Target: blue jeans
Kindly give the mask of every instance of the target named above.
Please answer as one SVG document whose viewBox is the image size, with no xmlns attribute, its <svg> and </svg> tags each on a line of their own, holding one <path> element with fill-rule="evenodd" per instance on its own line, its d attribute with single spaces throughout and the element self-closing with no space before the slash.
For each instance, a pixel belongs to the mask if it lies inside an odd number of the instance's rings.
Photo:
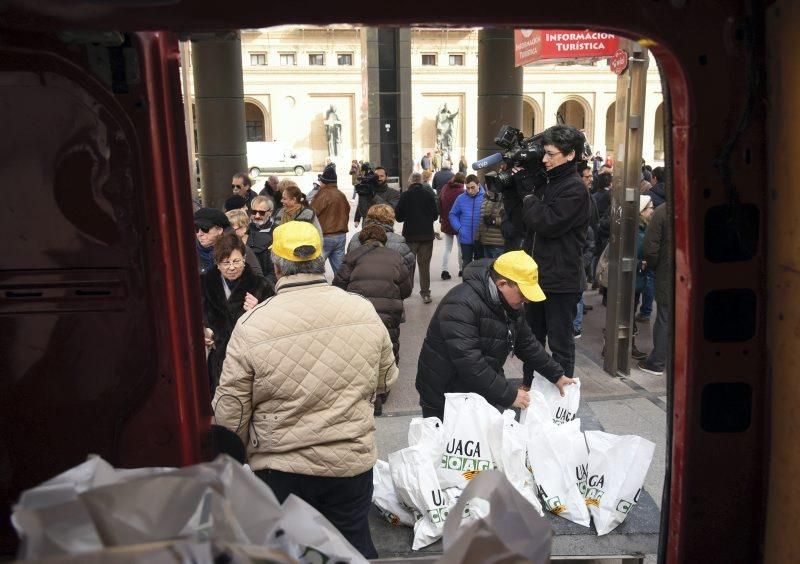
<svg viewBox="0 0 800 564">
<path fill-rule="evenodd" d="M 471 244 L 460 243 L 461 254 L 462 258 L 462 271 L 471 261 L 484 258 L 483 247 L 478 241 Z"/>
<path fill-rule="evenodd" d="M 498 258 L 504 252 L 504 248 L 501 246 L 483 246 L 484 258 Z"/>
<path fill-rule="evenodd" d="M 336 235 L 323 236 L 323 256 L 329 261 L 334 274 L 335 275 L 342 263 L 345 252 L 346 234 L 336 234 Z"/>
<path fill-rule="evenodd" d="M 646 317 L 651 317 L 654 295 L 654 271 L 649 268 L 645 270 L 645 286 L 642 293 L 642 302 L 639 310 L 639 314 Z"/>
<path fill-rule="evenodd" d="M 584 300 L 581 294 L 581 298 L 577 305 L 577 310 L 576 315 L 573 321 L 573 328 L 577 331 L 582 331 L 582 322 L 584 311 Z"/>
</svg>

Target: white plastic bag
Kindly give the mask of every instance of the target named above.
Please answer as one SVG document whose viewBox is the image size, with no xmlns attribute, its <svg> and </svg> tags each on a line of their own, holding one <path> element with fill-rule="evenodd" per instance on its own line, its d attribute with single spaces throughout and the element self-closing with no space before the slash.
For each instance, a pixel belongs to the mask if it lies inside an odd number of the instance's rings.
<svg viewBox="0 0 800 564">
<path fill-rule="evenodd" d="M 469 483 L 458 503 L 454 506 L 444 530 L 444 553 L 438 563 L 443 564 L 459 564 L 479 562 L 549 562 L 553 531 L 548 523 L 536 513 L 535 508 L 521 499 L 509 482 L 500 472 L 488 471 L 482 473 Z M 480 515 L 474 509 L 468 512 L 467 507 L 475 507 L 478 502 L 491 509 L 486 513 Z M 499 508 L 495 512 L 491 508 Z"/>
<path fill-rule="evenodd" d="M 531 389 L 529 392 L 530 399 L 528 408 L 524 409 L 520 411 L 520 425 L 526 427 L 529 436 L 540 430 L 540 427 L 546 427 L 551 428 L 555 426 L 550 406 L 543 393 L 537 390 Z"/>
<path fill-rule="evenodd" d="M 441 486 L 429 452 L 417 445 L 389 454 L 389 463 L 392 480 L 399 500 L 414 509 L 415 516 L 413 550 L 418 550 L 435 542 L 441 537 L 444 524 L 450 509 L 455 502 Z"/>
<path fill-rule="evenodd" d="M 410 527 L 414 526 L 416 520 L 411 509 L 399 500 L 392 481 L 391 472 L 388 462 L 379 459 L 373 469 L 373 501 L 386 521 L 395 526 L 402 524 Z"/>
<path fill-rule="evenodd" d="M 323 515 L 306 502 L 292 494 L 287 497 L 282 506 L 282 514 L 273 529 L 269 545 L 280 548 L 303 564 L 315 564 L 319 562 L 338 562 L 358 564 L 368 564 L 366 560 Z"/>
<path fill-rule="evenodd" d="M 548 380 L 538 374 L 533 380 L 531 391 L 539 391 L 544 397 L 548 406 L 548 411 L 552 417 L 553 422 L 558 425 L 568 422 L 576 418 L 580 401 L 580 379 L 574 378 L 575 383 L 571 385 L 565 386 L 565 396 L 561 396 L 558 388 Z"/>
<path fill-rule="evenodd" d="M 435 445 L 437 450 L 440 446 L 443 451 L 444 446 L 444 428 L 440 419 L 436 417 L 432 417 L 424 418 L 418 417 L 412 419 L 409 424 L 409 428 L 407 438 L 408 442 L 408 446 L 416 446 L 422 444 L 427 444 L 432 446 Z"/>
<path fill-rule="evenodd" d="M 638 436 L 631 435 L 623 436 L 614 435 L 598 431 L 587 431 L 585 434 L 589 449 L 587 488 L 585 494 L 586 502 L 599 535 L 607 534 L 616 528 L 626 517 L 638 500 L 654 453 L 655 444 Z"/>
<path fill-rule="evenodd" d="M 580 420 L 576 419 L 568 423 L 555 427 L 542 427 L 528 439 L 528 456 L 536 483 L 545 508 L 555 514 L 581 525 L 588 527 L 590 523 L 589 513 L 575 475 L 575 467 L 581 464 L 577 443 L 584 441 L 583 435 L 580 431 Z"/>
<path fill-rule="evenodd" d="M 515 412 L 507 409 L 503 414 L 503 428 L 500 453 L 497 462 L 498 469 L 502 472 L 514 487 L 530 504 L 534 506 L 539 515 L 543 515 L 542 506 L 538 499 L 536 485 L 527 458 L 527 444 L 526 429 L 515 421 Z"/>
<path fill-rule="evenodd" d="M 442 453 L 439 474 L 443 487 L 456 487 L 465 488 L 469 480 L 475 477 L 479 472 L 496 468 L 494 448 L 499 450 L 503 424 L 501 414 L 480 395 L 471 393 L 459 393 L 457 394 L 445 394 L 444 423 L 444 452 Z"/>
</svg>

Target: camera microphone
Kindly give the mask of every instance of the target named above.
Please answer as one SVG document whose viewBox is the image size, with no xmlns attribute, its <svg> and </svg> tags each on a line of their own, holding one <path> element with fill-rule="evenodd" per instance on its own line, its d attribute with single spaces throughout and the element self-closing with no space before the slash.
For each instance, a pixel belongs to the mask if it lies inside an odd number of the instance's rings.
<svg viewBox="0 0 800 564">
<path fill-rule="evenodd" d="M 472 169 L 476 171 L 484 169 L 495 165 L 501 163 L 504 159 L 503 154 L 498 152 L 494 154 L 477 161 L 471 165 Z"/>
</svg>

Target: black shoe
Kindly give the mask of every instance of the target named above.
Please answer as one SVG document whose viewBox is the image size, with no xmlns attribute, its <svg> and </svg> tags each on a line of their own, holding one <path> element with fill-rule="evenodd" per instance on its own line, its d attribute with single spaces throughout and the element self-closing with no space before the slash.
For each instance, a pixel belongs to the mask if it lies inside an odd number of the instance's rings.
<svg viewBox="0 0 800 564">
<path fill-rule="evenodd" d="M 638 350 L 634 345 L 631 352 L 631 357 L 635 359 L 636 360 L 643 360 L 647 358 L 649 354 L 643 353 L 644 352 Z"/>
<path fill-rule="evenodd" d="M 643 371 L 653 375 L 657 375 L 658 376 L 663 375 L 663 369 L 659 369 L 652 366 L 647 363 L 645 359 L 637 364 L 638 368 Z"/>
<path fill-rule="evenodd" d="M 441 272 L 441 279 L 444 280 L 450 280 L 451 278 L 451 276 L 449 272 L 445 270 Z"/>
<path fill-rule="evenodd" d="M 650 317 L 651 316 L 647 315 L 640 314 L 635 317 L 635 321 L 637 322 L 644 323 L 650 323 Z"/>
<path fill-rule="evenodd" d="M 580 339 L 582 335 L 582 331 L 578 329 L 574 329 L 574 339 Z"/>
<path fill-rule="evenodd" d="M 584 312 L 591 311 L 593 310 L 593 307 L 594 306 L 585 304 L 583 308 L 584 310 Z"/>
<path fill-rule="evenodd" d="M 463 277 L 463 274 L 461 270 L 458 273 L 458 277 Z"/>
<path fill-rule="evenodd" d="M 430 304 L 432 301 L 432 299 L 430 295 L 423 295 L 422 298 L 424 303 L 426 304 Z"/>
</svg>

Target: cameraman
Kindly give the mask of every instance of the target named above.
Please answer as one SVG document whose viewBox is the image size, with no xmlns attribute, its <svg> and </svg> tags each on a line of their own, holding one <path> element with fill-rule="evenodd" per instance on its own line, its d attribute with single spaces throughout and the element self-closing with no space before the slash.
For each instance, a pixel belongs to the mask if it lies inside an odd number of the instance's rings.
<svg viewBox="0 0 800 564">
<path fill-rule="evenodd" d="M 397 189 L 390 188 L 386 182 L 387 178 L 387 174 L 385 169 L 381 167 L 375 167 L 374 176 L 368 179 L 372 175 L 366 174 L 361 184 L 356 188 L 359 196 L 357 207 L 354 218 L 354 224 L 357 229 L 361 219 L 367 215 L 367 211 L 374 205 L 379 204 L 388 204 L 394 209 L 398 204 L 400 197 L 400 193 Z"/>
<path fill-rule="evenodd" d="M 539 266 L 540 278 L 539 283 L 546 297 L 544 301 L 526 304 L 526 317 L 535 336 L 543 344 L 548 343 L 554 359 L 561 365 L 567 377 L 571 378 L 574 374 L 575 352 L 573 325 L 577 305 L 584 289 L 582 252 L 585 244 L 590 217 L 590 196 L 575 167 L 584 153 L 585 138 L 575 127 L 563 125 L 557 125 L 545 130 L 542 139 L 544 153 L 542 161 L 545 169 L 546 181 L 523 199 L 522 218 L 525 230 L 525 250 L 529 252 Z M 523 370 L 523 385 L 530 386 L 533 376 L 533 367 L 526 363 Z M 525 176 L 518 173 L 514 175 L 515 182 L 525 182 Z"/>
</svg>

